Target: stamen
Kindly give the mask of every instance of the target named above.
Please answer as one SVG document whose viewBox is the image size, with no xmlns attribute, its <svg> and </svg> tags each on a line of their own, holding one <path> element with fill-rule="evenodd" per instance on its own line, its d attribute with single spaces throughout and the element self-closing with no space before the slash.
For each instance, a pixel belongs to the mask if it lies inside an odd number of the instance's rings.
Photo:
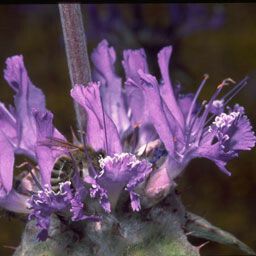
<svg viewBox="0 0 256 256">
<path fill-rule="evenodd" d="M 223 108 L 238 94 L 247 84 L 247 79 L 248 81 L 249 77 L 246 77 L 240 82 L 225 95 L 220 99 L 223 101 L 224 101 Z M 206 126 L 212 121 L 215 116 L 215 114 L 214 114 L 212 115 L 211 115 L 205 123 Z"/>
<path fill-rule="evenodd" d="M 207 101 L 203 101 L 199 109 L 196 114 L 191 121 L 191 124 L 187 127 L 189 128 L 186 134 L 187 134 L 186 143 L 185 147 L 186 147 L 187 149 L 190 142 L 190 138 L 192 134 L 193 137 L 192 132 L 192 131 L 197 119 L 201 113 L 204 108 L 204 107 L 207 103 Z"/>
<path fill-rule="evenodd" d="M 222 88 L 227 85 L 229 85 L 229 83 L 231 83 L 235 84 L 236 82 L 231 78 L 226 78 L 228 79 L 224 79 L 221 84 L 220 83 L 217 87 L 217 89 Z"/>
<path fill-rule="evenodd" d="M 224 106 L 225 106 L 240 92 L 248 83 L 247 84 L 247 79 L 245 80 L 244 78 L 241 83 L 240 83 L 236 86 L 233 88 L 237 90 L 232 90 L 233 94 L 229 94 L 228 92 L 228 95 L 232 95 L 226 100 L 224 99 L 228 97 L 227 96 L 226 94 L 223 98 L 225 101 Z"/>
<path fill-rule="evenodd" d="M 216 92 L 214 93 L 206 107 L 201 118 L 196 134 L 198 134 L 196 141 L 197 144 L 199 142 L 203 132 L 203 129 L 202 129 L 205 125 L 206 119 L 209 113 L 213 102 L 217 97 L 223 88 L 225 86 L 230 84 L 228 83 L 234 83 L 234 80 L 230 78 L 226 78 L 228 79 L 224 79 L 221 84 L 218 85 L 217 88 Z"/>
<path fill-rule="evenodd" d="M 246 84 L 248 79 L 250 78 L 247 76 L 241 81 L 226 94 L 222 99 L 224 100 L 231 95 L 232 95 L 236 94 L 234 95 L 238 94 L 234 92 L 237 90 L 240 91 Z"/>
<path fill-rule="evenodd" d="M 193 109 L 194 108 L 199 95 L 205 84 L 209 77 L 209 75 L 208 74 L 204 74 L 203 79 L 194 97 L 190 107 L 186 122 L 187 127 L 188 126 L 190 125 L 190 121 Z"/>
</svg>

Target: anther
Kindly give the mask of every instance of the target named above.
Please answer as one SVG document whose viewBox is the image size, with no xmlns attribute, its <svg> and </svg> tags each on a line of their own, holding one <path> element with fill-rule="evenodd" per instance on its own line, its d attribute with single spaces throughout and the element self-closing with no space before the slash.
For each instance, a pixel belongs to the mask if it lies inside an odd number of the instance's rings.
<svg viewBox="0 0 256 256">
<path fill-rule="evenodd" d="M 203 77 L 204 81 L 205 80 L 209 79 L 209 75 L 208 74 L 204 74 Z"/>
<path fill-rule="evenodd" d="M 222 83 L 217 86 L 217 89 L 219 89 L 225 86 L 230 84 L 231 83 L 235 84 L 236 82 L 231 78 L 227 78 L 223 80 Z"/>
</svg>

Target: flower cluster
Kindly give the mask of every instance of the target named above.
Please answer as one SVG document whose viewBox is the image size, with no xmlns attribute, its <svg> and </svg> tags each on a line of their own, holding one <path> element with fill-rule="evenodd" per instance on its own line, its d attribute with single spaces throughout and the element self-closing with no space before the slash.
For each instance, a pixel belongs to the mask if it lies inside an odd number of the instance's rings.
<svg viewBox="0 0 256 256">
<path fill-rule="evenodd" d="M 201 157 L 210 159 L 225 173 L 230 175 L 225 165 L 242 150 L 250 150 L 255 144 L 255 137 L 249 121 L 244 112 L 244 108 L 238 105 L 231 108 L 226 105 L 245 84 L 246 80 L 238 84 L 225 95 L 218 98 L 225 85 L 234 81 L 230 78 L 226 79 L 219 85 L 207 103 L 197 104 L 198 97 L 208 78 L 205 76 L 196 93 L 184 95 L 174 90 L 169 74 L 169 63 L 173 47 L 165 47 L 158 53 L 158 62 L 162 76 L 161 83 L 150 74 L 144 49 L 124 51 L 122 62 L 126 77 L 125 87 L 122 87 L 122 80 L 115 72 L 114 65 L 116 58 L 114 49 L 108 46 L 108 42 L 104 39 L 93 52 L 91 58 L 94 65 L 93 76 L 95 81 L 85 85 L 76 85 L 71 91 L 71 96 L 87 114 L 86 130 L 83 136 L 83 146 L 73 145 L 76 150 L 70 148 L 70 144 L 66 139 L 53 125 L 53 114 L 46 109 L 44 94 L 30 81 L 21 56 L 14 56 L 6 60 L 5 78 L 15 93 L 13 106 L 8 109 L 1 103 L 0 112 L 0 206 L 6 209 L 18 212 L 29 213 L 29 219 L 35 219 L 40 230 L 38 237 L 42 240 L 47 239 L 51 213 L 73 221 L 87 220 L 98 221 L 106 214 L 115 211 L 119 202 L 127 204 L 127 200 L 119 200 L 123 194 L 129 195 L 130 206 L 131 211 L 138 211 L 143 207 L 150 207 L 167 195 L 174 184 L 174 180 L 184 169 L 191 159 Z M 26 175 L 21 175 L 22 179 L 19 187 L 14 187 L 13 178 L 15 154 L 23 154 L 37 164 L 31 167 Z M 141 204 L 141 198 L 152 199 L 150 204 Z M 66 178 L 64 169 L 71 174 Z M 95 203 L 102 207 L 93 208 Z"/>
</svg>

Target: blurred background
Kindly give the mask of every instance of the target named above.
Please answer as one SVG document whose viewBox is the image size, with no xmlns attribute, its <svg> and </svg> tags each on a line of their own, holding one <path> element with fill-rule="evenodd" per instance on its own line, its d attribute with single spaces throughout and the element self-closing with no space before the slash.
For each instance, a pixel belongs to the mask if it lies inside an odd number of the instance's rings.
<svg viewBox="0 0 256 256">
<path fill-rule="evenodd" d="M 174 48 L 170 67 L 173 83 L 181 83 L 183 92 L 194 92 L 202 78 L 203 74 L 207 73 L 211 76 L 200 98 L 202 100 L 207 99 L 209 95 L 224 78 L 231 77 L 236 81 L 240 80 L 246 75 L 250 75 L 251 79 L 248 85 L 233 101 L 243 105 L 254 127 L 256 128 L 256 72 L 256 4 L 218 4 L 205 4 L 94 4 L 82 5 L 89 50 L 89 53 L 104 37 L 116 49 L 118 57 L 116 67 L 118 74 L 123 75 L 121 66 L 122 50 L 126 48 L 145 48 L 150 68 L 152 73 L 159 75 L 157 64 L 157 52 L 164 46 L 171 44 Z M 17 54 L 23 54 L 31 80 L 46 93 L 48 107 L 55 115 L 55 126 L 70 138 L 70 126 L 75 126 L 75 117 L 69 93 L 70 85 L 58 9 L 57 5 L 24 5 L 0 5 L 0 70 L 4 70 L 4 62 L 7 57 Z M 256 150 L 245 152 L 227 166 L 232 173 L 231 178 L 222 173 L 209 161 L 200 159 L 194 160 L 188 167 L 184 175 L 179 181 L 179 189 L 184 203 L 188 210 L 204 217 L 214 224 L 230 232 L 256 250 Z M 25 222 L 1 212 L 0 255 L 11 255 L 19 242 Z M 235 249 L 209 242 L 202 250 L 202 255 L 240 255 L 239 251 Z M 1 74 L 0 79 L 0 101 L 12 104 L 13 94 Z"/>
</svg>

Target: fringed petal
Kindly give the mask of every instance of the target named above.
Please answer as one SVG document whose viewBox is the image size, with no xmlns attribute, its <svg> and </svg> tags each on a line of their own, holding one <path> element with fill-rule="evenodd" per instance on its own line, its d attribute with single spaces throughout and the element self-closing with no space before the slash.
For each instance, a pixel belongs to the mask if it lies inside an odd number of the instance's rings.
<svg viewBox="0 0 256 256">
<path fill-rule="evenodd" d="M 134 155 L 126 153 L 122 153 L 120 154 L 116 154 L 112 157 L 108 156 L 104 158 L 100 159 L 100 163 L 102 170 L 99 175 L 96 176 L 95 180 L 98 185 L 105 190 L 106 190 L 112 207 L 115 208 L 116 204 L 123 189 L 127 190 L 130 194 L 132 201 L 132 210 L 139 210 L 138 196 L 135 195 L 134 189 L 147 178 L 150 172 L 152 171 L 151 164 L 145 160 L 139 161 Z"/>
<path fill-rule="evenodd" d="M 201 157 L 205 157 L 215 162 L 218 167 L 225 173 L 228 175 L 231 175 L 225 167 L 228 162 L 233 158 L 237 156 L 240 151 L 245 150 L 249 150 L 255 146 L 256 138 L 252 129 L 250 122 L 245 114 L 237 111 L 233 111 L 228 114 L 223 113 L 215 117 L 215 120 L 209 128 L 208 132 L 205 133 L 197 150 L 195 154 Z"/>
</svg>

